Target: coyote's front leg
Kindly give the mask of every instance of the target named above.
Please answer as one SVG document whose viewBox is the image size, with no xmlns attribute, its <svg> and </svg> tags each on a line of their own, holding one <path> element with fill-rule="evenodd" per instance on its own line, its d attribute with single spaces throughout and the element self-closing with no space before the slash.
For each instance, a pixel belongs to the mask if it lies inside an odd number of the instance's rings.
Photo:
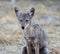
<svg viewBox="0 0 60 54">
<path fill-rule="evenodd" d="M 39 54 L 39 45 L 36 45 L 35 48 L 35 54 Z"/>
<path fill-rule="evenodd" d="M 28 42 L 27 48 L 27 52 L 28 54 L 32 54 L 32 52 L 30 44 Z"/>
<path fill-rule="evenodd" d="M 28 54 L 32 54 L 31 49 L 30 47 L 27 47 L 27 52 Z"/>
</svg>

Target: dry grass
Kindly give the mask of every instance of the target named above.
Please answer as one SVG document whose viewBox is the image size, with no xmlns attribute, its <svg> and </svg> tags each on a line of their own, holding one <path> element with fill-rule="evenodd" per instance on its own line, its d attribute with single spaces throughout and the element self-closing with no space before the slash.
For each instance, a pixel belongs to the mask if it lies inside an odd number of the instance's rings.
<svg viewBox="0 0 60 54">
<path fill-rule="evenodd" d="M 59 52 L 60 48 L 60 36 L 59 38 L 60 34 L 60 28 L 59 30 L 60 26 L 60 13 L 59 15 L 60 8 L 58 12 L 58 8 L 57 7 L 53 8 L 55 7 L 51 7 L 57 2 L 53 3 L 52 2 L 46 3 L 37 2 L 33 2 L 29 1 L 31 2 L 26 1 L 21 1 L 17 3 L 16 4 L 16 5 L 19 9 L 24 10 L 29 9 L 29 7 L 33 7 L 32 6 L 36 8 L 36 10 L 35 15 L 33 19 L 36 23 L 40 24 L 43 29 L 44 27 L 45 32 L 46 31 L 48 39 L 48 46 L 50 50 L 50 54 L 60 54 L 60 50 Z M 19 23 L 15 15 L 13 8 L 9 3 L 10 2 L 5 2 L 4 4 L 0 4 L 0 54 L 20 54 L 21 52 L 21 48 L 25 43 L 23 39 L 22 33 L 20 27 Z M 58 5 L 58 4 L 59 3 L 55 4 Z M 24 2 L 24 4 L 22 3 Z"/>
</svg>

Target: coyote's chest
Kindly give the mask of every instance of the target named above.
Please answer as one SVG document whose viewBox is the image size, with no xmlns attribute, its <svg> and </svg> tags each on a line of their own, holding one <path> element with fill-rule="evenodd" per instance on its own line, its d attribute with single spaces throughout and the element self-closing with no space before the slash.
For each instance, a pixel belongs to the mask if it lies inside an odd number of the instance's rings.
<svg viewBox="0 0 60 54">
<path fill-rule="evenodd" d="M 36 34 L 39 34 L 38 31 L 39 33 L 38 28 L 37 26 L 39 25 L 31 25 L 33 26 L 29 26 L 25 29 L 27 30 L 24 30 L 24 37 L 26 41 L 27 39 L 27 42 L 33 42 L 34 43 L 39 42 L 39 36 Z"/>
<path fill-rule="evenodd" d="M 31 37 L 35 37 L 35 31 L 34 26 L 30 26 L 32 27 L 28 27 L 24 32 L 26 36 Z"/>
</svg>

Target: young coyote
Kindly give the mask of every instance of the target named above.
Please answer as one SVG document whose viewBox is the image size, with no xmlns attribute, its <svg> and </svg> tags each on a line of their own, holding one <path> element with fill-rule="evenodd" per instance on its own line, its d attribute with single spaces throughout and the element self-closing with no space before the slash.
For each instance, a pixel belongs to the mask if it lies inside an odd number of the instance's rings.
<svg viewBox="0 0 60 54">
<path fill-rule="evenodd" d="M 26 39 L 27 46 L 23 48 L 23 50 L 22 54 L 48 54 L 48 50 L 47 52 L 48 48 L 46 46 L 46 37 L 45 33 L 40 27 L 38 24 L 33 24 L 31 21 L 32 17 L 34 16 L 35 10 L 34 8 L 31 8 L 29 12 L 25 13 L 18 12 L 20 11 L 15 7 L 15 9 L 14 9 L 17 17 L 21 25 L 21 29 L 23 30 L 25 41 Z"/>
</svg>

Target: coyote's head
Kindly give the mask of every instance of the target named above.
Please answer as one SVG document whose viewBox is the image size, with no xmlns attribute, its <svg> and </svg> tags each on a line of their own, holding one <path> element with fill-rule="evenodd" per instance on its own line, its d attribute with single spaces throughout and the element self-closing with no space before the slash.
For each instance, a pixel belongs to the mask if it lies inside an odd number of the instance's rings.
<svg viewBox="0 0 60 54">
<path fill-rule="evenodd" d="M 21 28 L 24 30 L 27 26 L 28 28 L 28 26 L 31 22 L 31 20 L 34 15 L 35 9 L 33 8 L 31 8 L 29 12 L 25 13 L 22 13 L 15 7 L 14 11 L 15 9 L 15 13 L 21 25 Z"/>
</svg>

